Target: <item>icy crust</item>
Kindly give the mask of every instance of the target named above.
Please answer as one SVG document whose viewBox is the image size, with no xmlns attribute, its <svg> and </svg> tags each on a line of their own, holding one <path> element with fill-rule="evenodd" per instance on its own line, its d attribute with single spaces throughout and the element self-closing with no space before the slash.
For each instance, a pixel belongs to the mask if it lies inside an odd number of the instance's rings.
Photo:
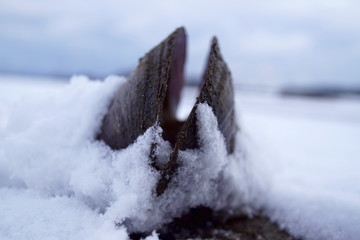
<svg viewBox="0 0 360 240">
<path fill-rule="evenodd" d="M 254 161 L 244 157 L 242 136 L 238 135 L 238 143 L 234 154 L 227 156 L 223 137 L 217 127 L 217 120 L 208 104 L 197 105 L 200 149 L 182 151 L 179 155 L 180 167 L 176 176 L 165 193 L 157 198 L 154 190 L 160 174 L 150 166 L 150 147 L 155 141 L 157 157 L 162 164 L 166 163 L 172 151 L 170 144 L 161 138 L 162 129 L 158 126 L 151 127 L 131 145 L 124 150 L 114 151 L 102 142 L 95 139 L 103 117 L 115 91 L 126 80 L 115 77 L 108 77 L 104 82 L 91 81 L 84 77 L 74 77 L 70 84 L 55 93 L 24 97 L 8 107 L 9 115 L 0 129 L 0 211 L 0 239 L 9 239 L 76 239 L 83 234 L 93 237 L 113 236 L 117 239 L 127 239 L 126 231 L 141 231 L 150 232 L 193 207 L 201 205 L 231 213 L 235 211 L 244 211 L 250 214 L 258 205 L 257 197 L 262 190 L 264 176 L 259 177 Z M 28 226 L 29 221 L 18 221 L 19 218 L 31 220 L 36 228 L 35 230 Z M 71 219 L 72 224 L 65 224 L 66 219 Z M 25 233 L 18 235 L 19 229 L 24 229 Z M 149 238 L 157 239 L 157 235 L 153 233 Z M 96 233 L 89 233 L 90 229 L 95 229 Z"/>
</svg>

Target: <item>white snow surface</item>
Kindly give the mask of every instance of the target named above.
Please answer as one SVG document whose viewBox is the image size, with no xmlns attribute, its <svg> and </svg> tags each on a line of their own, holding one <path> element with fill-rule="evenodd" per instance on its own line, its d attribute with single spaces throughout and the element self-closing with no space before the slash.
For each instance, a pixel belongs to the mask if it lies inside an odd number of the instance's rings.
<svg viewBox="0 0 360 240">
<path fill-rule="evenodd" d="M 13 82 L 3 80 L 0 99 L 0 239 L 77 239 L 81 238 L 98 239 L 128 239 L 128 232 L 139 231 L 153 232 L 147 239 L 158 239 L 155 229 L 192 207 L 201 205 L 232 214 L 239 212 L 251 214 L 262 205 L 259 196 L 263 195 L 267 180 L 266 176 L 256 159 L 244 158 L 246 143 L 239 132 L 237 137 L 238 143 L 234 154 L 227 156 L 223 137 L 217 127 L 217 120 L 208 104 L 200 104 L 197 109 L 200 149 L 181 151 L 179 155 L 180 166 L 177 176 L 163 195 L 156 197 L 154 191 L 160 173 L 149 165 L 150 148 L 153 141 L 157 143 L 156 155 L 162 163 L 167 161 L 172 150 L 169 143 L 161 138 L 162 129 L 158 126 L 151 127 L 131 145 L 125 149 L 116 151 L 96 139 L 101 123 L 113 95 L 126 79 L 112 76 L 102 81 L 91 81 L 82 75 L 71 79 L 70 83 L 50 85 L 42 83 L 33 83 L 33 91 Z"/>
<path fill-rule="evenodd" d="M 243 124 L 259 152 L 267 155 L 268 164 L 272 166 L 272 183 L 264 202 L 264 213 L 295 236 L 303 239 L 320 240 L 335 239 L 339 240 L 348 239 L 359 239 L 360 233 L 360 175 L 358 170 L 360 166 L 360 99 L 318 99 L 284 98 L 240 96 L 239 107 L 243 110 L 242 120 Z"/>
<path fill-rule="evenodd" d="M 235 153 L 227 157 L 222 134 L 218 130 L 215 116 L 206 104 L 199 105 L 197 111 L 201 147 L 198 151 L 188 150 L 180 153 L 181 166 L 178 176 L 165 194 L 156 199 L 153 190 L 160 174 L 148 165 L 151 142 L 158 142 L 157 155 L 163 164 L 171 152 L 170 144 L 161 138 L 161 127 L 153 126 L 133 144 L 124 150 L 114 151 L 95 138 L 112 96 L 126 79 L 112 76 L 103 81 L 91 81 L 81 76 L 75 77 L 69 82 L 58 82 L 50 84 L 45 81 L 30 81 L 6 76 L 0 78 L 0 240 L 37 239 L 128 239 L 129 231 L 146 231 L 150 233 L 146 239 L 159 239 L 154 229 L 191 207 L 201 204 L 233 214 L 244 212 L 250 215 L 260 211 L 296 237 L 312 240 L 358 239 L 360 235 L 360 171 L 360 101 L 356 99 L 312 100 L 297 98 L 284 98 L 235 91 L 238 120 L 241 131 L 237 136 L 237 144 Z M 193 104 L 196 91 L 191 87 L 184 91 L 179 117 L 185 118 Z"/>
</svg>

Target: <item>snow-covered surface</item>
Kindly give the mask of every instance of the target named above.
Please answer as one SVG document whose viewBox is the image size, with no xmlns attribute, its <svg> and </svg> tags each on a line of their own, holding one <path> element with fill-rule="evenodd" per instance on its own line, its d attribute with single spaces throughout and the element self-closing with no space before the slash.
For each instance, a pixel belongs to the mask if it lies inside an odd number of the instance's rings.
<svg viewBox="0 0 360 240">
<path fill-rule="evenodd" d="M 148 166 L 149 143 L 155 140 L 158 144 L 157 152 L 160 161 L 165 161 L 171 151 L 168 143 L 161 138 L 161 128 L 152 127 L 131 146 L 121 151 L 113 151 L 101 142 L 94 140 L 103 115 L 114 91 L 125 79 L 110 76 L 104 82 L 89 81 L 84 77 L 75 77 L 70 84 L 63 82 L 48 85 L 45 81 L 27 82 L 6 77 L 0 78 L 0 239 L 126 239 L 130 230 L 151 230 L 189 207 L 204 204 L 216 209 L 239 210 L 251 213 L 259 209 L 292 233 L 305 239 L 357 239 L 360 233 L 357 225 L 360 221 L 360 176 L 357 172 L 360 165 L 360 152 L 358 148 L 360 137 L 360 100 L 308 100 L 297 98 L 288 99 L 264 95 L 257 95 L 240 92 L 236 93 L 238 120 L 242 130 L 238 137 L 237 149 L 234 155 L 226 156 L 222 137 L 216 126 L 215 118 L 208 105 L 199 105 L 198 110 L 201 147 L 199 151 L 185 151 L 180 153 L 180 160 L 184 163 L 173 188 L 155 201 L 152 191 L 160 174 Z M 186 89 L 179 116 L 183 118 L 192 106 L 196 90 Z M 158 239 L 154 231 L 147 239 Z"/>
<path fill-rule="evenodd" d="M 360 233 L 359 225 L 360 221 L 360 176 L 358 170 L 360 166 L 360 100 L 313 100 L 296 98 L 288 99 L 263 97 L 239 96 L 242 122 L 245 129 L 255 144 L 258 151 L 266 155 L 267 163 L 273 166 L 272 171 L 273 176 L 270 190 L 264 201 L 264 212 L 283 227 L 287 229 L 296 236 L 306 239 L 318 240 L 323 239 L 359 239 Z"/>
<path fill-rule="evenodd" d="M 171 181 L 167 191 L 159 197 L 155 196 L 154 192 L 160 173 L 151 167 L 149 158 L 152 143 L 156 141 L 158 165 L 163 165 L 168 160 L 172 150 L 169 143 L 161 138 L 162 129 L 156 125 L 150 128 L 131 145 L 124 150 L 114 151 L 96 138 L 102 119 L 106 112 L 112 96 L 126 79 L 111 76 L 104 81 L 91 81 L 83 76 L 73 77 L 70 83 L 52 87 L 38 88 L 36 92 L 28 89 L 27 93 L 20 94 L 18 99 L 10 94 L 4 94 L 1 108 L 4 113 L 1 122 L 0 137 L 0 186 L 2 191 L 1 204 L 0 232 L 3 238 L 16 239 L 33 239 L 55 237 L 62 239 L 77 239 L 83 235 L 99 236 L 103 230 L 105 235 L 126 235 L 125 231 L 140 231 L 151 232 L 189 209 L 200 205 L 231 212 L 244 211 L 250 213 L 255 209 L 263 178 L 253 178 L 254 162 L 243 158 L 244 154 L 239 133 L 238 145 L 234 154 L 227 156 L 224 139 L 217 127 L 216 118 L 207 104 L 199 105 L 196 112 L 199 118 L 199 149 L 180 151 L 178 160 L 180 165 L 176 178 Z M 8 87 L 7 92 L 18 94 L 15 88 Z M 65 225 L 60 223 L 67 218 L 72 218 Z M 239 179 L 244 184 L 236 184 Z M 23 220 L 19 224 L 18 217 Z"/>
</svg>

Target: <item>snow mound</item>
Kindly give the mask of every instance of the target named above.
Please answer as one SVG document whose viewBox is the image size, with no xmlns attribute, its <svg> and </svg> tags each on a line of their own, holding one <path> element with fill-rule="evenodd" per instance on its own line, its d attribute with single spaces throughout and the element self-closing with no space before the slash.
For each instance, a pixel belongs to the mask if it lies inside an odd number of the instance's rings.
<svg viewBox="0 0 360 240">
<path fill-rule="evenodd" d="M 179 153 L 180 166 L 178 173 L 167 191 L 159 197 L 155 196 L 154 190 L 160 174 L 149 165 L 150 146 L 152 142 L 157 141 L 156 153 L 165 163 L 172 151 L 170 144 L 161 138 L 162 129 L 158 126 L 151 127 L 131 145 L 125 149 L 115 151 L 95 138 L 113 95 L 126 79 L 112 76 L 103 81 L 91 81 L 84 76 L 73 77 L 69 84 L 54 91 L 44 92 L 40 94 L 24 96 L 0 108 L 8 114 L 1 120 L 0 133 L 0 239 L 77 239 L 81 238 L 100 239 L 128 239 L 127 231 L 144 231 L 151 232 L 174 217 L 179 216 L 190 208 L 198 206 L 205 206 L 231 213 L 238 211 L 245 211 L 250 214 L 259 206 L 258 196 L 265 188 L 266 176 L 253 159 L 245 158 L 244 143 L 241 134 L 237 136 L 238 143 L 234 154 L 227 156 L 223 137 L 217 127 L 217 120 L 208 104 L 197 105 L 200 149 L 196 150 L 187 150 Z M 154 231 L 147 239 L 158 239 Z"/>
</svg>

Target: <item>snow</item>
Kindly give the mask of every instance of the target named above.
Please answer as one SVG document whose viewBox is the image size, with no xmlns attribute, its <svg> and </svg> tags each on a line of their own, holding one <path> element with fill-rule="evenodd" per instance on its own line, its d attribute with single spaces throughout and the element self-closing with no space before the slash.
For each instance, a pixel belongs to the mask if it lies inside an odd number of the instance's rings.
<svg viewBox="0 0 360 240">
<path fill-rule="evenodd" d="M 49 85 L 44 81 L 27 83 L 22 80 L 13 80 L 7 76 L 0 78 L 0 239 L 127 239 L 130 231 L 146 231 L 150 235 L 145 239 L 158 239 L 155 229 L 191 207 L 203 205 L 232 214 L 244 211 L 250 215 L 260 211 L 294 235 L 306 239 L 356 239 L 360 234 L 357 225 L 360 219 L 360 177 L 357 173 L 360 157 L 357 144 L 360 139 L 360 102 L 351 99 L 343 100 L 307 100 L 296 98 L 290 99 L 264 95 L 252 95 L 237 91 L 236 97 L 238 120 L 242 131 L 238 134 L 235 153 L 227 157 L 222 135 L 217 128 L 216 118 L 207 104 L 199 104 L 197 109 L 200 149 L 181 151 L 179 155 L 180 167 L 179 173 L 166 192 L 158 198 L 154 196 L 153 190 L 160 174 L 149 166 L 150 145 L 154 141 L 158 143 L 156 153 L 161 164 L 165 163 L 171 152 L 170 144 L 161 138 L 162 129 L 158 126 L 151 127 L 130 146 L 124 150 L 114 151 L 95 138 L 114 91 L 126 80 L 112 75 L 103 81 L 91 81 L 82 76 L 73 77 L 70 82 L 57 82 Z M 191 88 L 185 91 L 178 117 L 184 118 L 193 104 L 196 91 Z"/>
<path fill-rule="evenodd" d="M 358 145 L 360 141 L 360 102 L 354 99 L 322 100 L 311 100 L 296 98 L 286 99 L 260 96 L 237 96 L 243 100 L 238 102 L 243 111 L 242 117 L 243 125 L 257 146 L 258 150 L 268 154 L 268 163 L 274 166 L 272 170 L 273 174 L 271 188 L 264 200 L 264 212 L 292 234 L 303 239 L 358 239 L 360 232 L 358 225 L 360 221 L 360 176 L 358 172 L 360 156 Z"/>
<path fill-rule="evenodd" d="M 50 197 L 33 190 L 27 189 L 1 188 L 0 193 L 0 211 L 1 215 L 0 228 L 0 239 L 27 239 L 31 240 L 46 239 L 52 240 L 63 239 L 126 239 L 127 235 L 125 228 L 115 229 L 112 223 L 106 220 L 80 202 L 73 198 L 64 197 L 58 196 Z"/>
<path fill-rule="evenodd" d="M 253 171 L 251 162 L 243 159 L 244 152 L 239 141 L 236 151 L 233 155 L 227 156 L 223 137 L 217 127 L 216 118 L 208 105 L 202 104 L 197 107 L 200 149 L 196 150 L 186 150 L 179 153 L 179 172 L 167 191 L 157 198 L 153 191 L 161 174 L 150 166 L 150 150 L 153 142 L 157 143 L 156 153 L 160 162 L 165 165 L 172 151 L 170 144 L 161 138 L 162 129 L 158 126 L 151 127 L 131 145 L 124 150 L 114 151 L 101 141 L 95 139 L 113 94 L 126 79 L 112 76 L 102 81 L 91 81 L 82 75 L 71 79 L 70 84 L 62 84 L 46 91 L 26 92 L 17 98 L 5 94 L 0 108 L 5 114 L 1 121 L 0 138 L 0 187 L 4 193 L 0 203 L 4 208 L 0 216 L 1 233 L 5 239 L 51 238 L 68 239 L 76 238 L 91 229 L 98 230 L 99 234 L 89 233 L 93 236 L 121 235 L 126 237 L 125 230 L 130 232 L 139 231 L 149 233 L 193 207 L 202 205 L 233 213 L 244 210 L 250 213 L 256 208 L 252 206 L 252 197 L 256 197 L 249 188 L 262 187 L 261 181 L 254 180 L 252 184 L 237 184 L 238 175 L 246 177 L 246 172 Z M 249 180 L 257 174 L 248 174 Z M 65 218 L 72 218 L 69 223 Z M 24 219 L 19 223 L 18 218 Z M 156 238 L 155 232 L 151 237 Z"/>
<path fill-rule="evenodd" d="M 3 192 L 0 205 L 5 209 L 1 213 L 1 239 L 43 239 L 57 237 L 61 239 L 77 239 L 84 233 L 99 240 L 107 237 L 126 239 L 127 235 L 122 229 L 116 230 L 114 221 L 136 214 L 136 206 L 142 204 L 149 197 L 158 175 L 152 171 L 147 162 L 149 138 L 152 138 L 152 129 L 138 139 L 134 145 L 123 151 L 113 151 L 102 143 L 93 139 L 113 93 L 125 79 L 110 77 L 103 82 L 97 81 L 90 81 L 84 77 L 75 77 L 69 85 L 65 85 L 56 91 L 44 92 L 39 95 L 30 95 L 22 97 L 7 109 L 8 115 L 3 119 L 4 125 L 0 132 L 1 137 L 0 144 L 0 184 Z M 115 206 L 121 206 L 122 211 L 117 214 Z M 85 233 L 96 228 L 99 232 Z M 142 192 L 142 199 L 137 195 Z M 13 235 L 18 233 L 20 229 L 20 236 Z M 25 220 L 19 222 L 19 218 Z"/>
</svg>

